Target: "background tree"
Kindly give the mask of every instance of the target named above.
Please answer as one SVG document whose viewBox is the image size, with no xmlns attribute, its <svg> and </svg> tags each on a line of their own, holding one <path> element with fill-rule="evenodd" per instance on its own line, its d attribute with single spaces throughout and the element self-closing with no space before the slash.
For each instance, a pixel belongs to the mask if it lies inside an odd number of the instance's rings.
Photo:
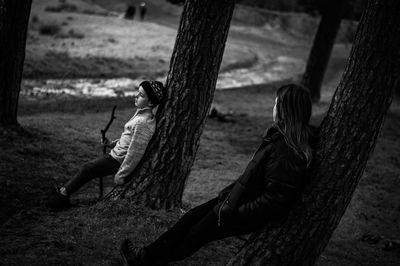
<svg viewBox="0 0 400 266">
<path fill-rule="evenodd" d="M 147 150 L 141 164 L 132 172 L 134 177 L 131 182 L 121 187 L 117 187 L 109 194 L 108 198 L 121 197 L 128 197 L 136 202 L 142 203 L 154 208 L 169 208 L 180 205 L 185 183 L 195 158 L 198 149 L 200 136 L 203 130 L 206 117 L 210 108 L 214 93 L 218 74 L 224 50 L 234 6 L 234 0 L 192 0 L 186 2 L 184 6 L 166 85 L 168 89 L 168 98 L 165 104 L 160 104 L 157 116 L 157 126 L 156 133 Z"/>
<path fill-rule="evenodd" d="M 347 0 L 339 0 L 335 1 L 331 0 L 326 0 L 322 2 L 321 11 L 322 15 L 307 63 L 306 68 L 301 81 L 302 85 L 310 90 L 313 102 L 317 102 L 320 100 L 321 88 L 322 83 L 337 34 L 340 28 L 342 16 L 346 6 Z"/>
<path fill-rule="evenodd" d="M 298 203 L 287 219 L 279 225 L 269 225 L 262 233 L 252 236 L 245 246 L 228 265 L 313 265 L 324 249 L 345 211 L 365 168 L 368 159 L 374 148 L 386 114 L 392 99 L 392 90 L 400 87 L 400 67 L 398 63 L 400 59 L 400 15 L 400 2 L 396 0 L 370 0 L 361 19 L 349 60 L 341 81 L 334 95 L 329 109 L 320 127 L 320 133 L 311 182 L 303 194 L 303 198 Z"/>
<path fill-rule="evenodd" d="M 25 50 L 27 31 L 32 0 L 0 0 L 0 127 L 18 126 L 17 117 L 18 101 L 24 61 L 25 57 Z"/>
</svg>

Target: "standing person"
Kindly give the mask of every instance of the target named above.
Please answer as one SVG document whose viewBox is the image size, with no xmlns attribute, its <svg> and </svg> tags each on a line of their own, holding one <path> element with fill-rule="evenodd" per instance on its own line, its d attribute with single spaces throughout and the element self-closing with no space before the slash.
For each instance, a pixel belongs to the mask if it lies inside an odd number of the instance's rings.
<svg viewBox="0 0 400 266">
<path fill-rule="evenodd" d="M 134 20 L 135 15 L 136 11 L 136 9 L 134 3 L 130 5 L 129 4 L 125 12 L 124 18 L 126 19 L 133 20 Z"/>
<path fill-rule="evenodd" d="M 95 178 L 115 174 L 114 178 L 114 182 L 120 185 L 125 183 L 126 179 L 132 172 L 140 161 L 145 151 L 150 140 L 155 132 L 156 122 L 153 110 L 163 99 L 165 94 L 165 88 L 161 82 L 150 80 L 152 81 L 144 81 L 140 84 L 137 95 L 135 97 L 135 105 L 137 109 L 134 115 L 125 125 L 120 138 L 111 142 L 108 139 L 102 144 L 112 148 L 109 154 L 106 154 L 83 165 L 75 176 L 56 192 L 57 193 L 48 199 L 47 206 L 54 210 L 61 210 L 70 207 L 70 196 L 74 193 L 86 183 Z"/>
<path fill-rule="evenodd" d="M 147 11 L 146 3 L 145 2 L 141 2 L 140 5 L 140 20 L 143 21 Z"/>
<path fill-rule="evenodd" d="M 312 161 L 312 151 L 310 143 L 311 131 L 309 124 L 312 108 L 309 91 L 295 84 L 289 84 L 278 89 L 273 110 L 273 124 L 267 130 L 261 143 L 248 164 L 243 174 L 232 184 L 221 191 L 217 197 L 188 211 L 174 226 L 149 245 L 143 248 L 135 247 L 130 240 L 126 239 L 121 244 L 120 253 L 127 265 L 166 265 L 170 262 L 181 260 L 191 255 L 208 242 L 232 236 L 251 233 L 262 228 L 269 221 L 278 222 L 286 216 L 301 192 L 306 180 L 306 171 Z"/>
</svg>

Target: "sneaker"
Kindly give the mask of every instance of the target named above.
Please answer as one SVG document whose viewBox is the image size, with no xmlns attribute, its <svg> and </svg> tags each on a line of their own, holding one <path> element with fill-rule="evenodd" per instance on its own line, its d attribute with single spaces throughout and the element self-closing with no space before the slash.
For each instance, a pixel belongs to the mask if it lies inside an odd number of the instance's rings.
<svg viewBox="0 0 400 266">
<path fill-rule="evenodd" d="M 62 194 L 57 190 L 55 194 L 50 196 L 46 204 L 46 206 L 54 211 L 58 211 L 66 209 L 70 207 L 71 207 L 69 196 L 66 196 Z"/>
<path fill-rule="evenodd" d="M 137 247 L 134 247 L 132 243 L 129 239 L 125 239 L 121 244 L 120 249 L 120 253 L 125 265 L 130 266 L 142 266 L 146 265 L 142 262 L 140 257 L 141 253 L 141 248 Z"/>
</svg>

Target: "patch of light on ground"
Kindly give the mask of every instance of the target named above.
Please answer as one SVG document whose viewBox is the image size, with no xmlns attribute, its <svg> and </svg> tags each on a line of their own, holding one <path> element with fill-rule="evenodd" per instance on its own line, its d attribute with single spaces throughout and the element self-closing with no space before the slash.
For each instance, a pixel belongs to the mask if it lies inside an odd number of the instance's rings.
<svg viewBox="0 0 400 266">
<path fill-rule="evenodd" d="M 114 79 L 49 79 L 44 81 L 30 80 L 24 80 L 21 92 L 22 95 L 37 97 L 55 95 L 60 94 L 87 97 L 125 97 L 134 95 L 142 79 L 118 78 Z M 267 83 L 294 78 L 298 74 L 302 73 L 304 65 L 298 59 L 280 56 L 275 61 L 267 66 L 264 65 L 251 68 L 245 68 L 237 69 L 221 73 L 218 78 L 217 85 L 217 89 L 226 89 Z M 157 80 L 165 80 L 165 77 L 158 77 Z"/>
</svg>

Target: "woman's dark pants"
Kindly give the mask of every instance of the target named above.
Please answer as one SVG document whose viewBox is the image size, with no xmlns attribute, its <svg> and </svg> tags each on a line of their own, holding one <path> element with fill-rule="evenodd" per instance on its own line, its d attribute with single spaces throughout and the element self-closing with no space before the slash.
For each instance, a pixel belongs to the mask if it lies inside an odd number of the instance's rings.
<svg viewBox="0 0 400 266">
<path fill-rule="evenodd" d="M 81 187 L 89 181 L 97 177 L 101 177 L 117 173 L 119 169 L 120 163 L 108 154 L 102 156 L 87 163 L 82 166 L 77 174 L 71 179 L 66 183 L 65 187 L 68 195 L 71 195 L 77 191 Z"/>
<path fill-rule="evenodd" d="M 174 226 L 162 235 L 155 241 L 145 248 L 148 258 L 159 258 L 164 262 L 178 261 L 190 256 L 207 243 L 216 240 L 237 235 L 249 234 L 256 229 L 244 226 L 225 226 L 219 227 L 217 221 L 217 216 L 213 211 L 213 207 L 219 202 L 217 197 L 211 200 L 188 211 Z"/>
</svg>

